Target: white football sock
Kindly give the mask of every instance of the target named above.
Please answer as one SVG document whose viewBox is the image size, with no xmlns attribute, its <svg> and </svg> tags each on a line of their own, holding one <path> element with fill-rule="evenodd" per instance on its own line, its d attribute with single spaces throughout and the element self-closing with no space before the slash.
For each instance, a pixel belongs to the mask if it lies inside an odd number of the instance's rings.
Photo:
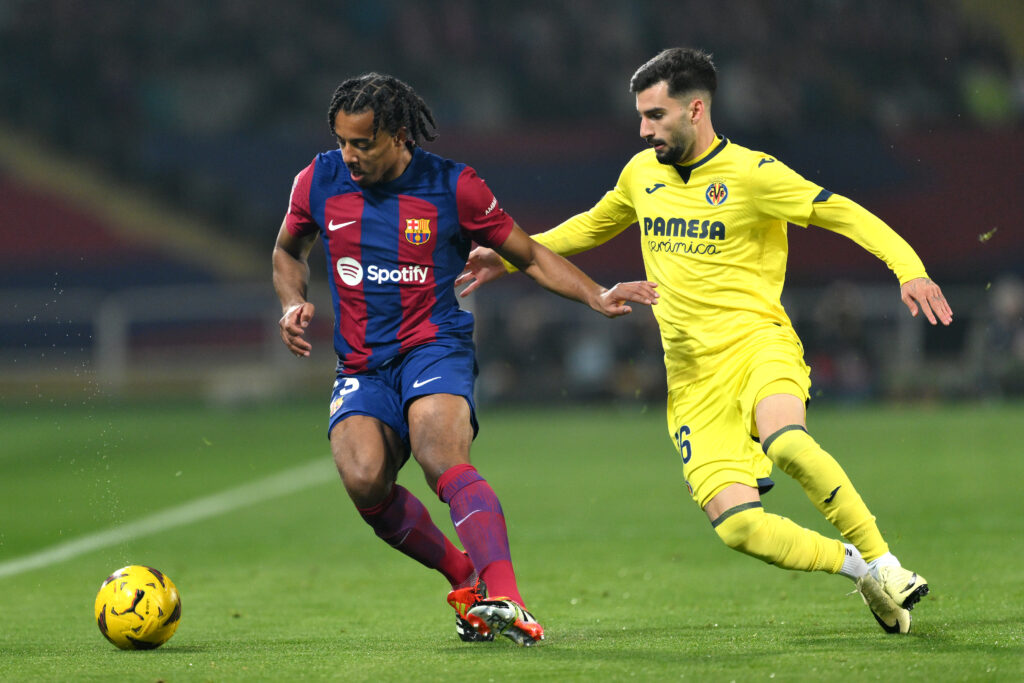
<svg viewBox="0 0 1024 683">
<path fill-rule="evenodd" d="M 845 555 L 842 567 L 838 573 L 849 578 L 855 581 L 869 572 L 869 566 L 863 559 L 856 547 L 851 544 L 844 544 L 845 550 Z"/>
</svg>

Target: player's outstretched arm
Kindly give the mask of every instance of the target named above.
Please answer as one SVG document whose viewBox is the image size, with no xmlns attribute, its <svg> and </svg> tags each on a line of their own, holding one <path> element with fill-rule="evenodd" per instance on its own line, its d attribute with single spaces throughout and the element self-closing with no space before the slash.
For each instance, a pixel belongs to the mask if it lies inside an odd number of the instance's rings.
<svg viewBox="0 0 1024 683">
<path fill-rule="evenodd" d="M 455 286 L 468 285 L 459 293 L 459 297 L 465 297 L 483 284 L 497 279 L 505 275 L 507 271 L 499 255 L 492 249 L 485 247 L 477 247 L 470 252 L 464 270 L 455 281 Z"/>
<path fill-rule="evenodd" d="M 652 305 L 657 302 L 658 294 L 655 290 L 656 283 L 645 281 L 619 283 L 610 290 L 599 285 L 574 265 L 529 237 L 519 226 L 515 225 L 507 240 L 496 250 L 498 255 L 506 259 L 541 285 L 553 292 L 581 302 L 608 317 L 616 317 L 632 312 L 628 302 Z"/>
<path fill-rule="evenodd" d="M 910 245 L 882 220 L 855 202 L 840 195 L 831 195 L 827 200 L 814 203 L 809 223 L 846 236 L 885 262 L 901 281 L 905 281 L 901 288 L 901 298 L 914 318 L 922 311 L 933 326 L 939 322 L 948 326 L 952 320 L 952 310 L 938 286 L 926 276 L 923 263 Z"/>
<path fill-rule="evenodd" d="M 912 316 L 916 317 L 922 310 L 930 324 L 935 325 L 940 322 L 947 327 L 952 321 L 952 310 L 938 285 L 929 278 L 923 277 L 910 280 L 901 286 L 901 296 L 902 300 L 908 308 Z"/>
<path fill-rule="evenodd" d="M 281 337 L 288 350 L 300 357 L 309 357 L 312 345 L 304 338 L 305 331 L 313 317 L 315 310 L 314 305 L 306 300 L 309 276 L 308 255 L 315 240 L 315 234 L 305 237 L 296 237 L 289 232 L 283 223 L 273 252 L 273 282 L 282 306 L 283 314 L 278 323 Z"/>
</svg>

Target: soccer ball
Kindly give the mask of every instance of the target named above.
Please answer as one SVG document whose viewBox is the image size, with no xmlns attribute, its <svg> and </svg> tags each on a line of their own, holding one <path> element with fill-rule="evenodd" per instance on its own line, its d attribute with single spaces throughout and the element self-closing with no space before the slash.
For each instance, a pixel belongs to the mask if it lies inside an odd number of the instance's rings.
<svg viewBox="0 0 1024 683">
<path fill-rule="evenodd" d="M 95 602 L 95 614 L 99 630 L 113 644 L 121 649 L 154 649 L 168 641 L 175 632 L 179 624 L 181 615 L 181 603 L 179 594 L 173 582 L 158 570 L 146 566 L 132 565 L 117 570 L 106 579 L 101 586 Z"/>
</svg>

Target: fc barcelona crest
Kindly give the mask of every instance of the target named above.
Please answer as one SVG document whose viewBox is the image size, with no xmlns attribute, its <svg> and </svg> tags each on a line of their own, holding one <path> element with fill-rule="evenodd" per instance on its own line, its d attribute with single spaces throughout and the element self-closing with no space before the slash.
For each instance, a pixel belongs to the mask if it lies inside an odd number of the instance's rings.
<svg viewBox="0 0 1024 683">
<path fill-rule="evenodd" d="M 706 192 L 706 198 L 708 203 L 713 206 L 719 206 L 727 199 L 728 191 L 726 184 L 721 181 L 715 181 L 708 185 Z"/>
<path fill-rule="evenodd" d="M 418 245 L 424 244 L 428 242 L 431 236 L 430 227 L 430 219 L 419 219 L 407 218 L 406 221 L 405 237 L 410 243 Z"/>
</svg>

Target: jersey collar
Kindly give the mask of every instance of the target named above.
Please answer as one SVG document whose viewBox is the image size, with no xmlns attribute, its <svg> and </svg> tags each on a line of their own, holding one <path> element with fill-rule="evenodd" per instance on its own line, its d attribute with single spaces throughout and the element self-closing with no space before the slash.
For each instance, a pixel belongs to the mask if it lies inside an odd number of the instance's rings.
<svg viewBox="0 0 1024 683">
<path fill-rule="evenodd" d="M 723 150 L 728 143 L 728 139 L 723 136 L 718 136 L 717 141 L 713 144 L 701 155 L 694 161 L 684 165 L 673 164 L 673 166 L 680 176 L 684 183 L 688 183 L 693 171 L 708 162 Z"/>
</svg>

